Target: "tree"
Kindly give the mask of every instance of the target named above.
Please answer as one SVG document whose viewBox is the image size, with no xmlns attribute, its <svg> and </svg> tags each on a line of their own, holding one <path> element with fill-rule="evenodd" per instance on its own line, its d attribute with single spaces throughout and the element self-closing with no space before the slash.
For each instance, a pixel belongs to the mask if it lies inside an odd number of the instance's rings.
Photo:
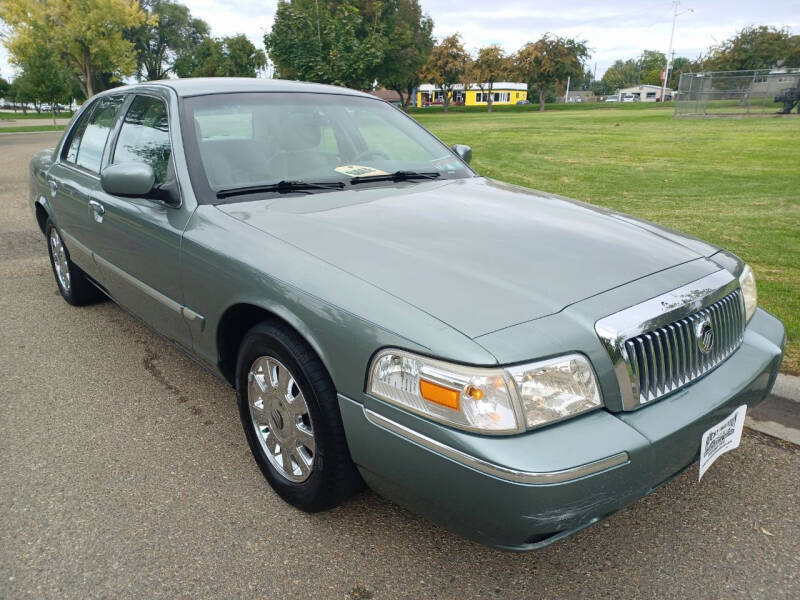
<svg viewBox="0 0 800 600">
<path fill-rule="evenodd" d="M 192 17 L 188 8 L 171 0 L 139 0 L 140 7 L 150 18 L 132 31 L 129 35 L 135 46 L 137 57 L 137 75 L 140 80 L 157 80 L 166 78 L 174 69 L 175 63 L 181 54 L 192 53 L 203 40 L 209 36 L 209 26 L 205 21 Z"/>
<path fill-rule="evenodd" d="M 692 72 L 696 70 L 696 66 L 691 59 L 684 57 L 676 57 L 673 62 L 669 77 L 668 86 L 675 91 L 679 88 L 680 75 L 685 72 Z"/>
<path fill-rule="evenodd" d="M 24 59 L 12 57 L 15 64 L 23 70 L 15 80 L 17 87 L 17 97 L 24 102 L 33 102 L 38 113 L 42 103 L 48 103 L 51 108 L 52 117 L 54 127 L 56 123 L 56 104 L 69 102 L 72 88 L 72 80 L 68 71 L 54 54 L 52 48 L 43 44 L 37 44 L 32 48 L 27 50 L 23 53 Z"/>
<path fill-rule="evenodd" d="M 453 88 L 464 79 L 469 58 L 461 43 L 459 34 L 457 33 L 443 39 L 443 40 L 433 48 L 430 56 L 422 71 L 422 78 L 432 83 L 441 89 L 443 97 L 444 112 L 448 112 Z"/>
<path fill-rule="evenodd" d="M 364 3 L 367 11 L 363 12 L 351 2 L 326 2 L 318 0 L 295 0 L 291 2 L 281 0 L 278 4 L 272 29 L 264 38 L 265 47 L 279 77 L 339 85 L 361 89 L 371 89 L 376 79 L 378 65 L 382 63 L 388 42 L 384 33 L 380 13 L 381 3 Z"/>
<path fill-rule="evenodd" d="M 263 51 L 256 48 L 242 33 L 235 36 L 220 38 L 207 38 L 200 42 L 192 53 L 184 53 L 175 61 L 174 72 L 180 77 L 257 77 L 257 70 L 264 67 L 266 59 Z"/>
<path fill-rule="evenodd" d="M 716 46 L 710 48 L 708 54 L 701 59 L 702 67 L 706 70 L 722 71 L 768 69 L 775 67 L 800 67 L 800 36 L 790 34 L 787 28 L 780 29 L 768 26 L 751 26 L 741 30 L 733 37 Z"/>
<path fill-rule="evenodd" d="M 650 50 L 644 50 L 639 62 L 640 76 L 639 82 L 643 84 L 656 85 L 660 86 L 662 82 L 661 76 L 667 64 L 666 56 L 662 52 Z"/>
<path fill-rule="evenodd" d="M 569 77 L 580 77 L 584 71 L 584 62 L 588 56 L 588 49 L 585 42 L 569 38 L 564 38 L 547 34 L 536 42 L 529 42 L 519 50 L 514 59 L 515 69 L 521 78 L 527 80 L 529 92 L 535 89 L 539 91 L 539 110 L 544 111 L 547 92 L 559 81 L 564 81 Z"/>
<path fill-rule="evenodd" d="M 10 85 L 8 81 L 1 77 L 0 78 L 0 99 L 8 100 L 9 98 Z"/>
<path fill-rule="evenodd" d="M 476 59 L 470 63 L 468 71 L 470 80 L 476 84 L 487 99 L 487 111 L 492 113 L 494 83 L 506 77 L 512 69 L 510 61 L 501 48 L 495 44 L 479 49 Z"/>
<path fill-rule="evenodd" d="M 637 62 L 632 59 L 625 60 L 627 61 L 617 60 L 606 71 L 601 80 L 603 88 L 609 93 L 615 92 L 623 88 L 630 87 L 639 83 L 640 70 Z"/>
<path fill-rule="evenodd" d="M 431 18 L 423 14 L 418 0 L 396 0 L 396 13 L 386 16 L 388 33 L 387 42 L 381 63 L 377 65 L 377 80 L 382 86 L 393 90 L 399 94 L 403 110 L 406 111 L 412 99 L 413 90 L 420 85 L 422 69 L 431 53 L 434 43 L 432 35 L 433 23 Z"/>
<path fill-rule="evenodd" d="M 133 74 L 136 69 L 136 58 L 133 43 L 123 37 L 124 32 L 138 27 L 148 18 L 135 0 L 3 0 L 0 4 L 0 17 L 12 29 L 5 43 L 12 57 L 20 61 L 25 60 L 24 53 L 37 44 L 46 44 L 79 82 L 87 99 L 97 91 L 95 87 L 98 73 L 109 73 L 112 79 L 118 80 Z"/>
</svg>

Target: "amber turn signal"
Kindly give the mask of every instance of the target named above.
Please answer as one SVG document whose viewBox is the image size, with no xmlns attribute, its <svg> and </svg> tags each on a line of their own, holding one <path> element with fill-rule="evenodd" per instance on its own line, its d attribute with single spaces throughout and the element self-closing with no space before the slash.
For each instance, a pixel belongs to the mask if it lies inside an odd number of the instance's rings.
<svg viewBox="0 0 800 600">
<path fill-rule="evenodd" d="M 460 392 L 425 380 L 421 379 L 419 383 L 420 391 L 421 396 L 429 401 L 455 410 L 459 410 L 459 400 Z"/>
</svg>

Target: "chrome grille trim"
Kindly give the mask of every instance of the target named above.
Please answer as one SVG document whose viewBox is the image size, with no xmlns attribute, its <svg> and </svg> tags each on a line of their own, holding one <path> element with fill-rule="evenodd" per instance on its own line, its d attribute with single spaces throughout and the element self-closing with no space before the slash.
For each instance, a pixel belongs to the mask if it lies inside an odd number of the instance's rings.
<svg viewBox="0 0 800 600">
<path fill-rule="evenodd" d="M 625 341 L 624 357 L 631 367 L 633 392 L 634 396 L 638 395 L 640 404 L 650 402 L 679 389 L 718 365 L 737 349 L 743 338 L 744 321 L 741 291 L 737 289 L 710 306 L 692 315 Z M 715 336 L 714 346 L 709 354 L 694 352 L 687 365 L 686 359 L 695 344 L 695 325 L 707 318 L 711 320 Z M 648 342 L 646 347 L 639 341 L 643 336 Z M 652 371 L 656 376 L 649 376 Z"/>
<path fill-rule="evenodd" d="M 624 410 L 633 410 L 673 392 L 698 379 L 729 357 L 742 343 L 745 324 L 745 314 L 743 300 L 737 278 L 723 269 L 675 290 L 641 303 L 599 320 L 595 325 L 595 330 L 610 356 L 621 391 Z M 708 355 L 699 350 L 695 328 L 704 319 L 709 319 L 714 335 L 714 343 Z"/>
</svg>

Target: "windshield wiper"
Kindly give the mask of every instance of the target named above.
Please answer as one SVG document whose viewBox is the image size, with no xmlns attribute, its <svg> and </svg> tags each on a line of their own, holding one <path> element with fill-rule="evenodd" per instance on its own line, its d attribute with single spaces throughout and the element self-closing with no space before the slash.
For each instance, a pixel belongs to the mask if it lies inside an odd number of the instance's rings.
<svg viewBox="0 0 800 600">
<path fill-rule="evenodd" d="M 442 175 L 438 172 L 420 172 L 399 170 L 393 173 L 388 174 L 353 177 L 349 182 L 354 185 L 362 183 L 386 181 L 405 181 L 417 179 L 434 179 Z"/>
<path fill-rule="evenodd" d="M 344 187 L 344 183 L 340 181 L 330 182 L 310 182 L 283 180 L 276 183 L 272 184 L 235 188 L 219 190 L 216 194 L 217 199 L 222 199 L 234 196 L 261 193 L 278 192 L 276 193 L 306 192 L 310 192 L 314 190 L 328 190 L 341 189 Z"/>
</svg>

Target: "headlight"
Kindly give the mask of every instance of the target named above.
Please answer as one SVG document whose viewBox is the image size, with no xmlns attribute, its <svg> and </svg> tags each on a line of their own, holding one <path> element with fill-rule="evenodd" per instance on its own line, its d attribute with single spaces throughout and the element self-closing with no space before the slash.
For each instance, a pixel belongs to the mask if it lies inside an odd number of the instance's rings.
<svg viewBox="0 0 800 600">
<path fill-rule="evenodd" d="M 515 381 L 521 400 L 527 428 L 537 427 L 547 423 L 564 419 L 596 408 L 602 405 L 599 389 L 593 370 L 587 359 L 580 355 L 574 354 L 547 361 L 514 367 L 509 369 Z"/>
<path fill-rule="evenodd" d="M 577 354 L 505 369 L 462 366 L 417 355 L 402 350 L 390 349 L 377 354 L 370 367 L 367 389 L 371 395 L 437 421 L 463 429 L 496 434 L 516 433 L 585 412 L 601 406 L 602 402 L 594 373 L 587 359 Z"/>
<path fill-rule="evenodd" d="M 751 319 L 757 307 L 757 291 L 756 284 L 753 272 L 749 265 L 745 265 L 743 271 L 739 277 L 740 285 L 745 307 L 746 323 Z"/>
</svg>

